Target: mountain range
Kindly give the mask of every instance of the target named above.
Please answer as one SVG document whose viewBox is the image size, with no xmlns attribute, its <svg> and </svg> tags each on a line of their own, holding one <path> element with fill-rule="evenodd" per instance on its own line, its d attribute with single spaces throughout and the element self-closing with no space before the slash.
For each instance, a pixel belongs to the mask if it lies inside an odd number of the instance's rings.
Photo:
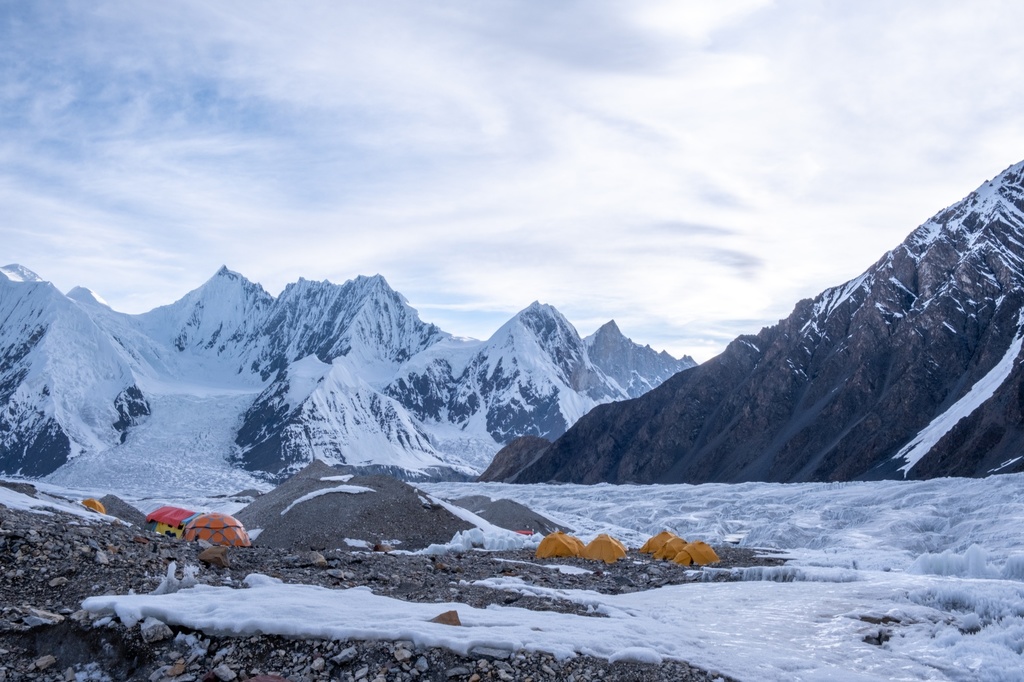
<svg viewBox="0 0 1024 682">
<path fill-rule="evenodd" d="M 515 441 L 497 455 L 484 480 L 640 483 L 785 482 L 984 475 L 1024 471 L 1024 370 L 1020 358 L 1024 333 L 1024 161 L 1013 166 L 921 225 L 859 277 L 797 304 L 789 317 L 752 335 L 738 337 L 719 356 L 675 376 L 636 399 L 596 407 L 554 442 L 537 438 Z"/>
<path fill-rule="evenodd" d="M 0 474 L 40 477 L 91 464 L 111 471 L 143 461 L 151 474 L 179 466 L 199 450 L 267 478 L 278 479 L 316 459 L 409 478 L 470 478 L 486 467 L 499 447 L 522 434 L 554 439 L 597 404 L 636 397 L 694 363 L 632 342 L 611 321 L 585 340 L 553 306 L 534 303 L 513 317 L 486 341 L 460 339 L 422 320 L 405 299 L 380 276 L 358 277 L 342 284 L 299 279 L 276 297 L 239 274 L 222 267 L 209 281 L 172 304 L 136 316 L 118 312 L 81 286 L 64 294 L 24 266 L 0 267 Z"/>
</svg>

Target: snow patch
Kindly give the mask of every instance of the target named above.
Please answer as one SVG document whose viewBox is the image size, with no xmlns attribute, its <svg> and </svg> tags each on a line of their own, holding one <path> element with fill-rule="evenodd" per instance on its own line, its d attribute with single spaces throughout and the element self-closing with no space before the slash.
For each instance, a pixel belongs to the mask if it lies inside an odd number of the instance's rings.
<svg viewBox="0 0 1024 682">
<path fill-rule="evenodd" d="M 357 494 L 368 492 L 376 492 L 374 489 L 362 486 L 343 485 L 330 488 L 322 489 L 311 492 L 296 499 L 279 513 L 283 516 L 298 505 L 321 496 L 334 493 Z"/>
<path fill-rule="evenodd" d="M 906 475 L 931 449 L 947 433 L 955 427 L 957 423 L 972 413 L 993 395 L 1010 374 L 1024 342 L 1024 332 L 1021 328 L 1024 323 L 1024 312 L 1018 320 L 1018 332 L 1002 359 L 959 400 L 945 412 L 935 418 L 916 436 L 895 455 L 893 459 L 905 459 L 905 464 L 898 469 Z"/>
</svg>

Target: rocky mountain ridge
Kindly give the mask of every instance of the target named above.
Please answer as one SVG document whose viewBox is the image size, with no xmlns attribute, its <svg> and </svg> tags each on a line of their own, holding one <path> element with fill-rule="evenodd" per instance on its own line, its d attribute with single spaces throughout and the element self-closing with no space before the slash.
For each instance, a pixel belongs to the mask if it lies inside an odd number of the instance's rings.
<svg viewBox="0 0 1024 682">
<path fill-rule="evenodd" d="M 144 442 L 180 442 L 183 448 L 222 448 L 216 456 L 263 476 L 280 477 L 315 459 L 411 478 L 470 477 L 482 470 L 503 442 L 527 433 L 554 439 L 595 404 L 630 397 L 639 389 L 696 363 L 687 358 L 679 361 L 618 336 L 616 352 L 591 360 L 587 343 L 555 308 L 536 303 L 523 310 L 486 341 L 457 339 L 421 318 L 381 276 L 359 277 L 339 285 L 300 279 L 275 297 L 241 275 L 222 267 L 208 282 L 171 304 L 137 316 L 114 311 L 89 290 L 78 287 L 65 295 L 26 268 L 14 265 L 0 269 L 0 473 L 44 477 L 76 457 L 94 458 L 100 471 L 103 455 L 136 436 L 130 445 L 145 452 Z M 207 431 L 194 433 L 179 419 L 173 420 L 181 435 L 135 433 L 159 405 L 172 404 L 179 410 L 192 396 L 202 397 L 202 408 L 224 411 L 202 420 Z M 240 414 L 238 395 L 253 396 Z M 623 375 L 618 366 L 632 368 L 633 374 Z"/>
<path fill-rule="evenodd" d="M 760 481 L 790 482 L 937 476 L 981 476 L 1024 469 L 1024 369 L 1019 358 L 1024 330 L 1024 163 L 1018 163 L 923 224 L 858 278 L 797 304 L 789 317 L 755 334 L 736 338 L 721 355 L 674 377 L 635 400 L 595 408 L 553 443 L 519 444 L 498 455 L 486 476 L 515 481 L 686 483 Z"/>
</svg>

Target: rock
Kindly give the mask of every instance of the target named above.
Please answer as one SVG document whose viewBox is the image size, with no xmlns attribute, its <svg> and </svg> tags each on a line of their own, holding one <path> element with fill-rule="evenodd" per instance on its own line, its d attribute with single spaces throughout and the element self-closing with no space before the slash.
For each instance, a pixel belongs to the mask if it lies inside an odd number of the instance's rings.
<svg viewBox="0 0 1024 682">
<path fill-rule="evenodd" d="M 225 664 L 220 664 L 212 671 L 215 677 L 223 682 L 229 682 L 237 678 L 237 674 Z"/>
<path fill-rule="evenodd" d="M 331 661 L 338 665 L 346 664 L 354 660 L 358 653 L 356 647 L 348 647 L 332 658 Z"/>
<path fill-rule="evenodd" d="M 427 660 L 424 656 L 420 656 L 415 663 L 414 667 L 418 672 L 422 673 L 426 672 L 429 668 L 429 664 Z"/>
<path fill-rule="evenodd" d="M 198 560 L 209 565 L 217 566 L 223 568 L 230 568 L 230 562 L 228 556 L 228 548 L 224 546 L 211 546 L 201 552 L 198 556 Z"/>
<path fill-rule="evenodd" d="M 106 553 L 101 550 L 97 550 L 94 557 L 95 563 L 102 565 L 109 565 L 110 561 Z"/>
<path fill-rule="evenodd" d="M 67 584 L 68 580 L 66 577 L 60 576 L 49 581 L 48 584 L 51 587 L 59 587 Z"/>
<path fill-rule="evenodd" d="M 165 640 L 173 636 L 171 629 L 164 622 L 152 617 L 148 617 L 140 624 L 140 633 L 144 641 L 151 643 Z"/>
<path fill-rule="evenodd" d="M 34 661 L 34 666 L 37 670 L 42 671 L 46 670 L 56 663 L 57 659 L 51 655 L 46 655 Z"/>
<path fill-rule="evenodd" d="M 470 654 L 476 656 L 491 659 L 496 659 L 503 660 L 507 659 L 511 656 L 511 652 L 507 650 L 490 647 L 475 647 L 470 650 Z"/>
<path fill-rule="evenodd" d="M 320 553 L 316 551 L 310 551 L 302 557 L 305 564 L 321 568 L 326 568 L 328 564 L 324 556 Z"/>
<path fill-rule="evenodd" d="M 61 622 L 65 620 L 64 616 L 39 609 L 29 608 L 29 614 L 22 619 L 30 627 L 34 627 L 40 625 L 53 625 Z"/>
<path fill-rule="evenodd" d="M 452 626 L 461 626 L 461 621 L 456 610 L 450 610 L 440 614 L 429 621 Z"/>
<path fill-rule="evenodd" d="M 464 666 L 459 666 L 448 669 L 445 674 L 448 679 L 463 676 L 467 676 L 471 673 L 470 669 Z"/>
<path fill-rule="evenodd" d="M 400 663 L 404 663 L 410 660 L 410 659 L 415 655 L 407 649 L 403 648 L 396 648 L 394 654 L 394 658 Z"/>
</svg>

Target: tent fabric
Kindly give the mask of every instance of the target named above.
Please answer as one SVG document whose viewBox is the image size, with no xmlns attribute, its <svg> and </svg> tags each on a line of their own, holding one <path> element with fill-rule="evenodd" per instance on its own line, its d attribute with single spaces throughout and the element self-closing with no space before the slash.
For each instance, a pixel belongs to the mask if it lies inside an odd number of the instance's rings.
<svg viewBox="0 0 1024 682">
<path fill-rule="evenodd" d="M 544 537 L 538 546 L 535 555 L 538 558 L 565 557 L 576 557 L 580 556 L 584 549 L 583 543 L 577 538 L 559 531 L 556 531 Z"/>
<path fill-rule="evenodd" d="M 717 563 L 720 559 L 715 551 L 708 545 L 701 541 L 695 541 L 687 545 L 684 549 L 692 558 L 693 562 L 700 565 L 704 565 Z"/>
<path fill-rule="evenodd" d="M 694 563 L 692 555 L 685 549 L 680 549 L 671 560 L 672 561 L 677 564 L 689 566 Z"/>
<path fill-rule="evenodd" d="M 172 506 L 162 506 L 146 516 L 146 528 L 159 534 L 181 538 L 186 524 L 192 518 L 198 514 L 194 511 Z"/>
<path fill-rule="evenodd" d="M 196 515 L 186 525 L 184 531 L 184 540 L 189 541 L 204 540 L 216 545 L 224 546 L 247 547 L 251 546 L 251 542 L 246 530 L 240 521 L 229 515 L 217 512 Z"/>
<path fill-rule="evenodd" d="M 639 553 L 654 554 L 664 546 L 664 544 L 671 540 L 680 537 L 670 531 L 664 530 L 647 540 L 644 545 L 640 548 Z"/>
<path fill-rule="evenodd" d="M 616 539 L 606 534 L 600 534 L 586 546 L 581 554 L 585 559 L 598 560 L 611 564 L 626 556 L 626 550 L 624 545 Z"/>
<path fill-rule="evenodd" d="M 104 505 L 98 500 L 94 498 L 88 498 L 82 501 L 83 506 L 102 514 L 106 514 L 106 510 Z"/>
<path fill-rule="evenodd" d="M 653 555 L 655 559 L 662 560 L 670 560 L 674 558 L 677 553 L 685 548 L 688 543 L 684 538 L 676 537 L 667 542 Z"/>
</svg>

